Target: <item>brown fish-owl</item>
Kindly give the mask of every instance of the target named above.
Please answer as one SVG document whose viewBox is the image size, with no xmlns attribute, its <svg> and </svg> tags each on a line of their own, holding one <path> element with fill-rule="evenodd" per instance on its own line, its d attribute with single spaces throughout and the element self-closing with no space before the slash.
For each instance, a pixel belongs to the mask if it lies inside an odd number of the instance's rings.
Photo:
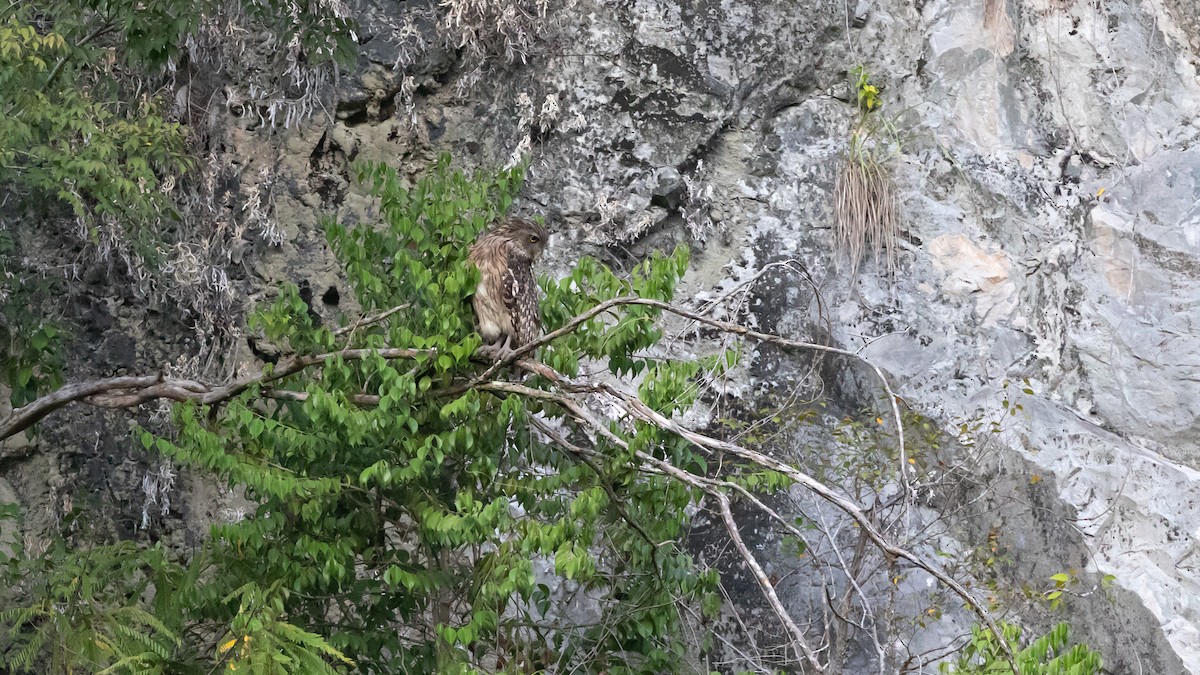
<svg viewBox="0 0 1200 675">
<path fill-rule="evenodd" d="M 537 339 L 541 331 L 537 286 L 532 267 L 544 250 L 548 236 L 545 228 L 531 221 L 518 218 L 510 218 L 482 233 L 470 250 L 468 258 L 480 271 L 480 280 L 473 298 L 473 305 L 480 333 L 491 350 L 496 350 L 501 354 L 521 347 Z"/>
</svg>

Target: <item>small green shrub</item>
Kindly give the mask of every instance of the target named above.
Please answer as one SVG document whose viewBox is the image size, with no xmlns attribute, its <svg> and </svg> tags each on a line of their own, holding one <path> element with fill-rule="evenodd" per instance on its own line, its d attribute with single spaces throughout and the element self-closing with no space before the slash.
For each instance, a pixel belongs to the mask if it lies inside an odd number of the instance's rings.
<svg viewBox="0 0 1200 675">
<path fill-rule="evenodd" d="M 1065 622 L 1058 624 L 1046 634 L 1036 639 L 1025 648 L 1018 650 L 1022 630 L 1013 624 L 1001 624 L 1001 629 L 1009 646 L 1014 652 L 1014 660 L 1021 675 L 1095 675 L 1100 672 L 1103 662 L 1100 653 L 1082 644 L 1068 646 L 1069 625 Z M 938 670 L 945 675 L 1000 675 L 1013 672 L 1012 667 L 996 638 L 989 630 L 975 627 L 970 640 L 955 663 L 941 663 Z"/>
</svg>

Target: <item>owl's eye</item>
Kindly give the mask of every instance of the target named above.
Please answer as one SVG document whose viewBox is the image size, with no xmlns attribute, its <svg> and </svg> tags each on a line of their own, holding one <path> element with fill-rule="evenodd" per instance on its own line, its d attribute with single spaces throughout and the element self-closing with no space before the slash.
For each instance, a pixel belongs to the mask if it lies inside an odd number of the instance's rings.
<svg viewBox="0 0 1200 675">
<path fill-rule="evenodd" d="M 540 239 L 539 235 L 533 234 L 532 233 L 529 237 L 529 242 L 532 243 L 537 243 Z"/>
</svg>

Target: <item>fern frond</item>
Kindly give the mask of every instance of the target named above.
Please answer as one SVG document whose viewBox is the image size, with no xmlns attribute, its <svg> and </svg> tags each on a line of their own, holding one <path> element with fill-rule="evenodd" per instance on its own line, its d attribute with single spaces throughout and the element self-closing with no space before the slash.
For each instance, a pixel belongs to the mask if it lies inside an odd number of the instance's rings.
<svg viewBox="0 0 1200 675">
<path fill-rule="evenodd" d="M 271 630 L 277 635 L 294 644 L 299 645 L 339 660 L 349 665 L 353 665 L 353 661 L 331 645 L 319 635 L 304 630 L 289 623 L 283 622 L 276 622 L 271 625 Z"/>
<path fill-rule="evenodd" d="M 161 666 L 155 667 L 156 655 L 152 653 L 145 653 L 127 656 L 120 659 L 105 669 L 97 671 L 95 675 L 109 675 L 145 673 L 149 675 L 160 675 L 163 671 Z"/>
<path fill-rule="evenodd" d="M 8 660 L 10 666 L 20 669 L 28 669 L 46 644 L 54 626 L 53 622 L 47 621 L 29 636 L 29 642 Z"/>
</svg>

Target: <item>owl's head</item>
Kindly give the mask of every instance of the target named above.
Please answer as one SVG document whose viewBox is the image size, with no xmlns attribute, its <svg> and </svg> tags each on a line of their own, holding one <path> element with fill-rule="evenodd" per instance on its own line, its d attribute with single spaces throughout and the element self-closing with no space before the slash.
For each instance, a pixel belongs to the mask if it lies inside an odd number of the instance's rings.
<svg viewBox="0 0 1200 675">
<path fill-rule="evenodd" d="M 543 226 L 522 218 L 508 218 L 494 230 L 494 234 L 502 237 L 511 244 L 510 252 L 515 254 L 519 257 L 534 262 L 543 254 L 549 235 Z"/>
</svg>

